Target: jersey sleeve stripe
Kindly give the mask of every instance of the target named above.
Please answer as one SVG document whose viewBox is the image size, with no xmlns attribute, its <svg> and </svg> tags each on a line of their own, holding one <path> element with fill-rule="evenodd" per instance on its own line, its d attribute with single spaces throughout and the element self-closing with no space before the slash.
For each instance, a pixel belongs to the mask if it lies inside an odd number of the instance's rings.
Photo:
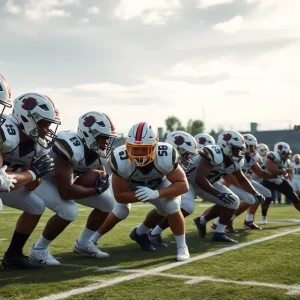
<svg viewBox="0 0 300 300">
<path fill-rule="evenodd" d="M 110 161 L 110 165 L 112 172 L 114 172 L 116 174 L 118 170 L 118 167 L 114 152 L 114 150 L 111 154 Z"/>
<path fill-rule="evenodd" d="M 70 159 L 73 157 L 73 151 L 71 147 L 65 140 L 57 138 L 54 145 L 58 148 L 57 149 L 67 157 Z M 55 147 L 53 149 L 55 152 Z"/>
</svg>

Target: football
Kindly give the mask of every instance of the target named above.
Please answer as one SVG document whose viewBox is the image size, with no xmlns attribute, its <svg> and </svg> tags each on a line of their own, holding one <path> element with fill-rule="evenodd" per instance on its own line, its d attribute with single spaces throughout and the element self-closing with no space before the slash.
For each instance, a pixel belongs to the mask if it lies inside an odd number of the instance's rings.
<svg viewBox="0 0 300 300">
<path fill-rule="evenodd" d="M 100 174 L 101 172 L 101 176 L 103 179 L 106 175 L 106 172 L 101 170 L 89 170 L 91 171 L 87 171 L 80 175 L 74 182 L 74 184 L 75 184 L 86 187 L 95 187 L 96 181 L 99 172 Z"/>
</svg>

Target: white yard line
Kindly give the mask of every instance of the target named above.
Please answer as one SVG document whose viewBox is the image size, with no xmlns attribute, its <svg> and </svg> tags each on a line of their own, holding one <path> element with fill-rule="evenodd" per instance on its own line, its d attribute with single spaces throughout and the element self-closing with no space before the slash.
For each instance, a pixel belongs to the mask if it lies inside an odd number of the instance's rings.
<svg viewBox="0 0 300 300">
<path fill-rule="evenodd" d="M 62 293 L 49 295 L 45 297 L 40 298 L 39 300 L 49 300 L 64 299 L 71 296 L 89 292 L 103 288 L 111 286 L 127 281 L 147 276 L 155 275 L 155 274 L 196 261 L 224 253 L 246 247 L 280 237 L 293 233 L 300 232 L 300 228 L 297 229 L 286 231 L 279 233 L 273 235 L 248 242 L 239 244 L 209 252 L 198 255 L 186 261 L 182 262 L 176 262 L 155 268 L 136 273 L 131 274 L 108 280 L 104 283 L 88 285 L 88 286 L 82 288 L 78 288 Z M 106 269 L 104 268 L 98 268 L 101 269 Z"/>
</svg>

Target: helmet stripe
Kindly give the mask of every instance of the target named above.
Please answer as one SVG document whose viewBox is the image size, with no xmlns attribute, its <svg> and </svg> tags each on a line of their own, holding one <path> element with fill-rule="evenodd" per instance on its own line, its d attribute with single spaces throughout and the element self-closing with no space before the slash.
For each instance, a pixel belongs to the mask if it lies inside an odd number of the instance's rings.
<svg viewBox="0 0 300 300">
<path fill-rule="evenodd" d="M 108 120 L 111 126 L 111 129 L 112 133 L 116 133 L 114 125 L 109 117 L 109 116 L 104 113 L 103 114 Z"/>
<path fill-rule="evenodd" d="M 140 122 L 142 123 L 139 123 L 137 130 L 135 141 L 137 142 L 141 142 L 142 136 L 143 128 L 145 124 L 145 122 Z"/>
</svg>

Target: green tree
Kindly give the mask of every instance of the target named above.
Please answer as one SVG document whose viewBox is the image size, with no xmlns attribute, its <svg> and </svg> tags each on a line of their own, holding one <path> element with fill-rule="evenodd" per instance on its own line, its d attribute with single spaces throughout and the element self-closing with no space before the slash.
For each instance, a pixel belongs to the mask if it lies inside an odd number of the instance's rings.
<svg viewBox="0 0 300 300">
<path fill-rule="evenodd" d="M 202 133 L 204 129 L 204 123 L 200 120 L 189 120 L 187 130 L 188 134 L 189 133 L 193 136 L 194 136 L 199 133 Z"/>
<path fill-rule="evenodd" d="M 174 116 L 169 116 L 165 121 L 166 126 L 167 130 L 167 132 L 171 132 L 177 130 L 185 130 L 183 126 L 182 125 L 181 121 L 176 117 Z"/>
</svg>

